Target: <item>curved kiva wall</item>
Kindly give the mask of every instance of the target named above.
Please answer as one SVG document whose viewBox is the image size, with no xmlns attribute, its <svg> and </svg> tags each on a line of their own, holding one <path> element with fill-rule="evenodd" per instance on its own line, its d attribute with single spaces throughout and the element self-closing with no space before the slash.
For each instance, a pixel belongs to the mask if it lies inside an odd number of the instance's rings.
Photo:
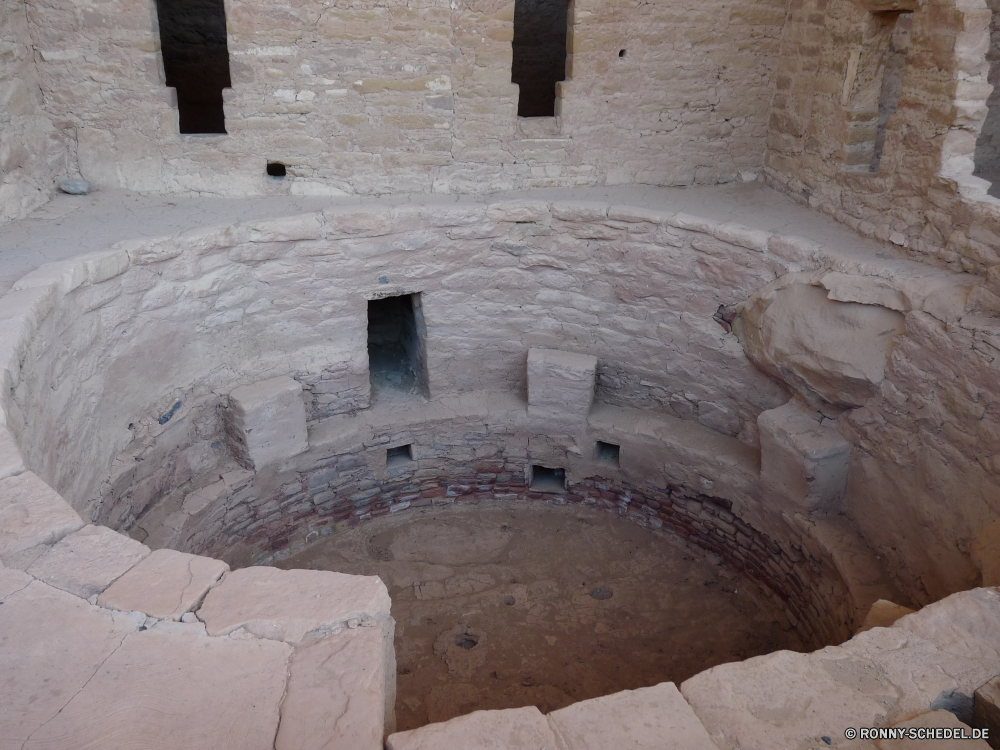
<svg viewBox="0 0 1000 750">
<path fill-rule="evenodd" d="M 127 242 L 89 259 L 44 267 L 24 278 L 6 298 L 8 340 L 18 355 L 11 367 L 7 420 L 30 465 L 92 520 L 128 530 L 160 500 L 197 489 L 222 468 L 234 468 L 222 425 L 232 388 L 279 375 L 292 375 L 304 388 L 312 453 L 295 468 L 311 489 L 332 483 L 338 501 L 371 491 L 381 480 L 375 459 L 308 485 L 311 469 L 366 442 L 347 438 L 328 451 L 315 443 L 326 429 L 359 430 L 369 406 L 365 313 L 368 298 L 392 293 L 421 292 L 430 398 L 442 411 L 414 417 L 447 422 L 449 399 L 511 399 L 525 390 L 525 359 L 529 348 L 560 348 L 598 357 L 596 401 L 623 421 L 661 420 L 722 441 L 683 471 L 661 454 L 617 476 L 587 465 L 598 429 L 535 452 L 548 436 L 503 406 L 502 430 L 532 447 L 515 449 L 491 435 L 477 459 L 502 460 L 513 474 L 546 449 L 568 467 L 572 483 L 595 477 L 663 491 L 672 486 L 724 499 L 733 514 L 781 546 L 790 560 L 822 517 L 850 520 L 884 562 L 900 595 L 919 605 L 974 585 L 982 577 L 972 554 L 975 541 L 998 516 L 996 396 L 991 389 L 993 322 L 964 312 L 977 279 L 900 260 L 846 253 L 808 241 L 693 217 L 599 204 L 524 201 L 482 205 L 354 208 Z M 847 494 L 818 499 L 782 483 L 780 466 L 758 481 L 746 467 L 739 481 L 726 478 L 720 464 L 752 466 L 757 459 L 759 417 L 792 397 L 830 435 L 846 435 L 852 450 Z M 306 513 L 314 495 L 272 485 L 239 522 L 249 534 L 267 527 L 275 539 L 295 540 L 310 531 L 285 522 L 281 505 Z M 462 468 L 473 458 L 415 441 L 418 457 L 444 456 Z M 748 334 L 752 321 L 775 334 L 761 341 Z M 202 537 L 195 548 L 221 550 L 218 539 Z M 734 322 L 757 366 L 751 363 L 727 321 Z M 759 318 L 770 310 L 780 326 Z"/>
<path fill-rule="evenodd" d="M 147 534 L 147 541 L 218 554 L 272 555 L 276 544 L 297 544 L 353 519 L 441 502 L 542 498 L 525 485 L 528 463 L 564 467 L 570 485 L 551 502 L 588 502 L 682 535 L 771 588 L 803 631 L 822 641 L 849 636 L 872 599 L 897 595 L 919 605 L 996 575 L 970 552 L 996 515 L 996 467 L 979 456 L 997 441 L 990 377 L 992 321 L 964 312 L 976 280 L 874 253 L 867 256 L 712 220 L 613 205 L 523 202 L 484 205 L 348 209 L 121 243 L 105 252 L 37 269 L 0 300 L 0 356 L 5 386 L 0 550 L 2 611 L 26 643 L 52 621 L 93 646 L 92 626 L 122 653 L 78 655 L 70 665 L 98 659 L 80 694 L 44 721 L 44 704 L 23 711 L 25 727 L 39 717 L 38 742 L 76 722 L 76 743 L 123 689 L 140 704 L 167 650 L 199 684 L 233 683 L 227 706 L 253 700 L 255 722 L 236 722 L 254 738 L 236 738 L 241 747 L 285 747 L 348 725 L 359 729 L 350 746 L 377 748 L 391 726 L 392 627 L 384 588 L 373 579 L 256 567 L 225 574 L 225 563 L 142 545 L 84 522 L 31 472 L 37 472 L 91 521 Z M 740 747 L 809 746 L 830 727 L 894 724 L 944 707 L 969 720 L 972 691 L 1000 671 L 1000 601 L 994 589 L 957 594 L 899 622 L 813 654 L 779 653 L 706 671 L 675 689 L 668 685 L 581 704 L 546 718 L 528 707 L 416 731 L 447 748 L 451 731 L 475 737 L 495 715 L 505 731 L 557 732 L 574 748 L 571 727 L 596 719 L 616 745 L 632 730 L 601 718 L 603 710 L 655 711 L 658 719 Z M 425 321 L 429 399 L 370 400 L 365 343 L 365 299 L 391 292 L 419 292 Z M 534 413 L 524 394 L 527 350 L 558 348 L 598 358 L 595 406 L 564 420 Z M 301 443 L 269 463 L 248 464 L 235 433 L 247 426 L 247 392 L 277 383 L 300 396 Z M 146 722 L 190 722 L 189 711 L 156 694 L 154 712 L 129 714 L 127 731 L 145 731 Z M 310 711 L 316 686 L 345 697 L 344 710 Z M 620 467 L 609 466 L 592 452 L 596 438 L 621 445 Z M 385 448 L 411 443 L 414 464 L 387 468 Z M 785 709 L 793 697 L 827 707 L 791 716 Z M 414 735 L 396 735 L 389 747 L 406 748 Z M 60 680 L 77 679 L 60 659 Z M 249 665 L 238 676 L 222 663 Z"/>
</svg>

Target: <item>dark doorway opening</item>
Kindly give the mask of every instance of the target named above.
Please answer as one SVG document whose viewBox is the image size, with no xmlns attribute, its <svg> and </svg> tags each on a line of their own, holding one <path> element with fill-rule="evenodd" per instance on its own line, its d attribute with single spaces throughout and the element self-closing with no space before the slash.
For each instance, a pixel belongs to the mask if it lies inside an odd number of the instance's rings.
<svg viewBox="0 0 1000 750">
<path fill-rule="evenodd" d="M 419 294 L 411 294 L 368 301 L 368 340 L 369 368 L 373 397 L 382 392 L 421 394 L 425 392 L 424 326 Z"/>
<path fill-rule="evenodd" d="M 512 82 L 518 84 L 520 89 L 517 114 L 521 117 L 550 117 L 555 115 L 556 82 L 565 80 L 567 45 L 568 0 L 515 0 L 513 42 Z"/>
<path fill-rule="evenodd" d="M 161 47 L 167 86 L 174 87 L 177 93 L 180 133 L 185 134 L 226 134 L 222 90 L 231 86 L 226 23 L 223 0 L 156 0 Z"/>
<path fill-rule="evenodd" d="M 532 465 L 531 480 L 529 487 L 532 491 L 547 493 L 560 493 L 565 492 L 566 488 L 565 468 L 550 468 L 539 465 Z"/>
</svg>

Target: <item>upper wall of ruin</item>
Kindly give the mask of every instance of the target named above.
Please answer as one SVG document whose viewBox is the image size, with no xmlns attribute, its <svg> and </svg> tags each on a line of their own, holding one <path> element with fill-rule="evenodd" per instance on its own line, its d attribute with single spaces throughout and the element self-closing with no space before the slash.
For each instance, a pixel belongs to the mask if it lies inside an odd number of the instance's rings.
<svg viewBox="0 0 1000 750">
<path fill-rule="evenodd" d="M 0 5 L 0 224 L 21 217 L 48 200 L 53 181 L 66 176 L 66 150 L 60 134 L 42 108 L 43 95 L 39 87 L 31 47 L 24 1 L 19 0 L 4 0 Z"/>
<path fill-rule="evenodd" d="M 97 0 L 84 4 L 28 2 L 28 17 L 49 112 L 75 132 L 82 175 L 96 185 L 143 191 L 241 195 L 280 192 L 319 194 L 414 192 L 484 192 L 519 188 L 637 183 L 669 185 L 708 184 L 752 177 L 760 169 L 784 11 L 783 0 L 739 0 L 733 3 L 629 3 L 574 0 L 569 8 L 567 79 L 558 85 L 557 118 L 517 118 L 518 87 L 511 83 L 514 3 L 501 0 L 329 3 L 251 3 L 235 0 L 225 4 L 232 89 L 225 89 L 225 135 L 179 135 L 175 91 L 166 87 L 155 4 L 148 0 Z M 279 181 L 264 174 L 268 160 L 286 164 L 287 177 Z"/>
<path fill-rule="evenodd" d="M 991 10 L 983 0 L 964 2 L 936 0 L 855 3 L 848 0 L 806 0 L 792 3 L 784 33 L 773 108 L 770 119 L 765 171 L 768 183 L 849 225 L 863 235 L 895 243 L 922 259 L 979 274 L 1000 262 L 1000 200 L 993 196 L 993 115 L 986 115 L 998 102 L 991 95 L 998 39 L 991 44 Z"/>
</svg>

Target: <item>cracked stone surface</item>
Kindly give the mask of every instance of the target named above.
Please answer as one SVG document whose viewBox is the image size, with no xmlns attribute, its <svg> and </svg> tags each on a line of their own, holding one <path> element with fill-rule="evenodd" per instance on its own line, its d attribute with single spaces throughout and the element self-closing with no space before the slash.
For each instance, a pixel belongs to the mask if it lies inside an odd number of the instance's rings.
<svg viewBox="0 0 1000 750">
<path fill-rule="evenodd" d="M 717 750 L 704 727 L 673 683 L 666 682 L 652 687 L 622 692 L 577 703 L 549 714 L 548 720 L 559 737 L 574 750 L 607 750 L 611 748 L 656 748 L 660 750 Z"/>
<path fill-rule="evenodd" d="M 111 748 L 209 748 L 216 750 L 272 750 L 291 647 L 274 641 L 209 638 L 201 625 L 161 624 L 150 630 L 128 633 L 55 717 L 36 730 L 22 750 L 107 750 Z"/>
<path fill-rule="evenodd" d="M 132 568 L 99 596 L 98 602 L 100 606 L 125 611 L 140 611 L 157 618 L 177 620 L 196 605 L 229 568 L 226 563 L 210 558 L 164 549 L 155 551 Z"/>
<path fill-rule="evenodd" d="M 15 592 L 4 596 L 0 611 L 0 672 L 4 677 L 0 682 L 0 746 L 7 748 L 20 747 L 30 738 L 34 739 L 42 727 L 63 711 L 72 698 L 91 680 L 104 662 L 142 623 L 145 617 L 132 613 L 117 613 L 91 606 L 82 599 L 34 580 Z M 25 574 L 0 570 L 0 593 L 26 578 Z"/>
<path fill-rule="evenodd" d="M 242 628 L 259 637 L 298 643 L 308 632 L 329 631 L 339 627 L 356 625 L 363 622 L 385 620 L 389 615 L 390 601 L 385 585 L 378 578 L 345 575 L 326 571 L 284 570 L 268 567 L 253 567 L 234 571 L 227 576 L 222 583 L 210 591 L 198 613 L 211 635 L 224 635 Z"/>
<path fill-rule="evenodd" d="M 303 643 L 296 648 L 291 664 L 287 693 L 281 707 L 281 722 L 275 742 L 275 750 L 381 750 L 383 746 L 383 727 L 386 713 L 386 677 L 395 684 L 394 663 L 386 664 L 384 660 L 383 635 L 379 627 L 360 627 L 328 636 L 317 641 Z M 386 674 L 387 667 L 394 671 L 390 676 Z"/>
<path fill-rule="evenodd" d="M 85 599 L 102 592 L 113 582 L 151 553 L 148 547 L 124 535 L 102 526 L 89 525 L 64 538 L 38 558 L 25 572 L 49 584 Z"/>
<path fill-rule="evenodd" d="M 448 750 L 455 747 L 466 750 L 554 750 L 559 747 L 556 737 L 544 715 L 533 706 L 514 709 L 479 711 L 418 729 L 394 734 L 387 739 L 387 750 Z"/>
<path fill-rule="evenodd" d="M 0 560 L 4 561 L 37 545 L 50 544 L 83 527 L 84 523 L 77 512 L 70 507 L 63 498 L 31 471 L 0 481 Z"/>
</svg>

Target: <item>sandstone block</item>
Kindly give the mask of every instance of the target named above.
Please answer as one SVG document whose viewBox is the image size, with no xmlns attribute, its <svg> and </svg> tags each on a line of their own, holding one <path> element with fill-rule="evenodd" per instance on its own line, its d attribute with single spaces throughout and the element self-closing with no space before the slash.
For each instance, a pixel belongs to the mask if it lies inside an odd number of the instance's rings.
<svg viewBox="0 0 1000 750">
<path fill-rule="evenodd" d="M 88 525 L 62 539 L 46 552 L 27 569 L 28 573 L 51 585 L 85 599 L 102 592 L 114 581 L 151 553 L 145 545 L 103 526 Z"/>
<path fill-rule="evenodd" d="M 917 612 L 906 616 L 897 621 L 893 627 L 904 628 L 934 644 L 943 652 L 990 664 L 1000 659 L 1000 591 L 994 588 L 979 588 L 954 594 L 944 599 L 926 606 Z"/>
<path fill-rule="evenodd" d="M 153 552 L 133 567 L 100 595 L 98 599 L 99 606 L 125 611 L 139 611 L 156 618 L 176 620 L 196 606 L 210 589 L 229 568 L 226 563 L 210 558 L 164 549 Z"/>
<path fill-rule="evenodd" d="M 902 617 L 908 614 L 912 614 L 914 610 L 884 599 L 878 599 L 871 607 L 859 631 L 863 632 L 876 627 L 889 627 Z"/>
<path fill-rule="evenodd" d="M 549 714 L 548 719 L 553 728 L 572 750 L 605 750 L 609 748 L 628 748 L 638 750 L 717 750 L 704 727 L 673 683 L 667 682 L 652 687 L 624 691 L 610 695 L 579 702 Z"/>
<path fill-rule="evenodd" d="M 38 545 L 55 543 L 67 535 L 82 528 L 84 524 L 78 513 L 71 508 L 62 497 L 32 472 L 26 472 L 0 481 L 0 562 Z"/>
<path fill-rule="evenodd" d="M 804 510 L 831 513 L 840 509 L 845 493 L 852 445 L 832 428 L 822 426 L 792 404 L 763 412 L 758 417 L 761 447 L 761 476 L 763 480 L 802 506 Z"/>
<path fill-rule="evenodd" d="M 0 671 L 5 677 L 0 683 L 0 737 L 4 746 L 21 748 L 26 740 L 61 711 L 130 633 L 134 633 L 144 620 L 144 616 L 101 610 L 72 595 L 36 581 L 4 596 L 0 612 Z M 10 571 L 3 571 L 0 581 L 0 593 L 4 590 Z"/>
<path fill-rule="evenodd" d="M 286 571 L 268 567 L 253 567 L 231 572 L 221 584 L 210 591 L 198 613 L 211 635 L 224 635 L 242 628 L 259 637 L 298 643 L 308 634 L 318 636 L 342 627 L 354 628 L 360 625 L 375 625 L 386 621 L 389 615 L 390 602 L 386 586 L 375 576 L 355 576 L 325 571 L 293 570 Z"/>
<path fill-rule="evenodd" d="M 974 694 L 973 727 L 989 729 L 990 739 L 989 745 L 995 750 L 1000 746 L 1000 675 L 977 689 Z"/>
<path fill-rule="evenodd" d="M 291 650 L 287 645 L 269 641 L 209 638 L 200 625 L 160 624 L 149 630 L 129 634 L 120 645 L 92 674 L 92 678 L 71 698 L 60 713 L 36 732 L 24 748 L 53 750 L 97 750 L 101 748 L 151 747 L 156 748 L 210 748 L 222 750 L 272 750 Z"/>
<path fill-rule="evenodd" d="M 981 739 L 968 740 L 956 739 L 917 740 L 904 737 L 905 738 L 879 739 L 874 742 L 879 750 L 908 750 L 922 746 L 932 747 L 936 750 L 990 750 L 990 746 Z M 946 710 L 936 710 L 921 715 L 907 721 L 894 725 L 897 729 L 923 728 L 962 729 L 967 736 L 972 737 L 972 731 L 970 727 L 962 722 L 952 713 Z"/>
<path fill-rule="evenodd" d="M 552 750 L 559 747 L 555 736 L 546 719 L 535 706 L 514 709 L 486 711 L 479 711 L 444 722 L 390 735 L 387 742 L 387 750 L 452 750 L 457 747 L 466 750 Z"/>
<path fill-rule="evenodd" d="M 364 628 L 348 630 L 297 647 L 292 658 L 286 696 L 281 705 L 281 719 L 274 750 L 313 750 L 347 748 L 359 750 L 382 750 L 388 708 L 392 712 L 396 691 L 387 692 L 387 685 L 395 686 L 395 665 L 385 659 L 386 649 L 381 628 Z"/>
<path fill-rule="evenodd" d="M 19 449 L 11 433 L 6 428 L 0 427 L 0 480 L 23 473 L 25 470 L 24 462 Z"/>
<path fill-rule="evenodd" d="M 530 349 L 528 353 L 527 368 L 529 414 L 532 418 L 553 420 L 559 422 L 581 422 L 586 419 L 593 402 L 596 377 L 597 357 L 590 355 L 573 353 L 547 349 Z"/>
<path fill-rule="evenodd" d="M 795 389 L 808 400 L 853 407 L 861 406 L 874 394 L 885 378 L 885 371 L 895 338 L 903 329 L 903 316 L 898 312 L 876 305 L 840 302 L 828 298 L 826 291 L 819 287 L 797 283 L 752 298 L 744 305 L 733 327 L 748 357 L 761 369 Z"/>
<path fill-rule="evenodd" d="M 308 447 L 305 409 L 301 385 L 291 377 L 281 376 L 234 389 L 230 394 L 230 412 L 227 417 L 230 428 L 227 432 L 231 440 L 237 443 L 233 451 L 256 469 L 275 464 L 306 451 Z"/>
</svg>

